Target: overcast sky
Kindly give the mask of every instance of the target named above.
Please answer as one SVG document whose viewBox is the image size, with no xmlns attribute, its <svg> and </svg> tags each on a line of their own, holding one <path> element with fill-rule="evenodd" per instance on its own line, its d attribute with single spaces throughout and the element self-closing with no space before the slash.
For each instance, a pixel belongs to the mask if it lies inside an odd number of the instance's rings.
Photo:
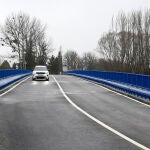
<svg viewBox="0 0 150 150">
<path fill-rule="evenodd" d="M 126 12 L 129 12 L 133 10 L 143 9 L 150 8 L 150 0 L 93 0 L 0 0 L 0 24 L 4 24 L 5 18 L 13 12 L 14 13 L 21 11 L 31 16 L 34 16 L 39 19 L 45 24 L 47 24 L 47 34 L 49 38 L 52 38 L 53 43 L 53 47 L 58 50 L 59 46 L 61 45 L 64 51 L 70 49 L 75 50 L 81 54 L 82 52 L 92 51 L 96 48 L 98 40 L 104 32 L 107 32 L 110 27 L 111 21 L 112 16 L 116 16 L 118 12 L 122 10 Z M 0 47 L 0 55 L 5 53 L 4 48 Z"/>
</svg>

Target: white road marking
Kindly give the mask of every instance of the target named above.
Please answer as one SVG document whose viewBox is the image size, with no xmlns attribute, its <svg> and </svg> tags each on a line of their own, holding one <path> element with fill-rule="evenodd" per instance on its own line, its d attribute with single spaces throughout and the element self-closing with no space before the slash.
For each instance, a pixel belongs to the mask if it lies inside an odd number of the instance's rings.
<svg viewBox="0 0 150 150">
<path fill-rule="evenodd" d="M 107 125 L 94 117 L 78 106 L 67 96 L 62 88 L 54 76 L 52 75 L 53 78 L 57 84 L 61 92 L 68 102 L 78 110 L 88 117 L 89 118 L 98 124 L 102 126 L 110 131 L 124 139 L 129 142 L 140 148 L 144 150 L 150 150 L 149 148 L 139 143 L 123 134 Z"/>
<path fill-rule="evenodd" d="M 84 92 L 77 91 L 75 92 L 71 92 L 63 91 L 68 95 L 85 95 L 92 94 L 96 93 L 96 91 Z M 60 82 L 59 81 L 59 83 L 60 83 Z M 61 81 L 61 83 L 62 83 L 62 82 Z"/>
<path fill-rule="evenodd" d="M 5 92 L 1 94 L 0 93 L 0 97 L 6 94 L 12 90 L 25 81 L 30 78 L 30 76 L 22 80 L 11 88 Z"/>
</svg>

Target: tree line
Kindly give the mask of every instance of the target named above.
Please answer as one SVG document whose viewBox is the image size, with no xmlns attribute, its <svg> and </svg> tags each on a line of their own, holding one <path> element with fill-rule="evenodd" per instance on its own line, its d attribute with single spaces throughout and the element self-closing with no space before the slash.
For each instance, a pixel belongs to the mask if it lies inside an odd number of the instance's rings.
<svg viewBox="0 0 150 150">
<path fill-rule="evenodd" d="M 6 18 L 5 24 L 1 27 L 1 33 L 2 37 L 0 38 L 2 47 L 3 46 L 7 46 L 11 48 L 14 56 L 18 59 L 18 63 L 15 63 L 11 66 L 7 60 L 4 60 L 0 65 L 0 69 L 28 69 L 33 70 L 36 64 L 37 65 L 47 65 L 48 68 L 51 74 L 60 74 L 62 71 L 62 54 L 61 50 L 59 51 L 57 56 L 50 56 L 49 54 L 52 52 L 51 47 L 51 41 L 47 40 L 46 31 L 46 25 L 44 25 L 36 18 L 32 18 L 28 15 L 24 13 L 21 12 L 16 14 L 11 14 L 10 16 Z"/>
<path fill-rule="evenodd" d="M 143 11 L 133 11 L 127 14 L 121 11 L 117 16 L 112 18 L 111 27 L 108 32 L 104 33 L 100 38 L 97 45 L 97 51 L 99 55 L 96 56 L 93 52 L 87 52 L 80 56 L 77 52 L 73 50 L 68 50 L 62 57 L 62 51 L 59 51 L 58 56 L 50 56 L 49 54 L 51 51 L 51 43 L 47 40 L 46 31 L 46 26 L 42 24 L 37 18 L 32 18 L 26 14 L 23 13 L 13 14 L 6 19 L 5 24 L 1 28 L 2 37 L 0 38 L 3 46 L 7 46 L 11 47 L 13 52 L 18 59 L 19 64 L 18 65 L 19 68 L 33 69 L 35 65 L 47 65 L 51 73 L 58 74 L 62 72 L 62 67 L 65 66 L 69 70 L 73 70 L 77 69 L 84 70 L 98 70 L 115 71 L 137 73 L 146 74 L 150 74 L 150 10 Z"/>
<path fill-rule="evenodd" d="M 106 69 L 113 71 L 118 71 L 136 73 L 146 74 L 150 74 L 150 10 L 145 10 L 147 11 L 134 11 L 128 14 L 123 13 L 125 12 L 120 12 L 116 18 L 115 16 L 112 20 L 112 25 L 111 29 L 100 38 L 98 42 L 98 52 L 103 55 L 104 60 L 106 64 Z"/>
<path fill-rule="evenodd" d="M 98 58 L 91 52 L 84 53 L 83 56 L 79 56 L 79 55 L 76 51 L 72 50 L 68 50 L 64 55 L 64 60 L 63 58 L 64 64 L 67 68 L 67 70 L 95 70 L 99 68 Z"/>
<path fill-rule="evenodd" d="M 63 52 L 59 51 L 57 56 L 55 56 L 53 55 L 48 57 L 46 64 L 42 64 L 45 65 L 46 65 L 51 75 L 52 74 L 61 74 L 63 71 L 63 66 L 62 57 L 62 53 Z M 8 60 L 4 60 L 0 65 L 0 69 L 19 69 L 17 65 L 17 63 L 14 63 L 11 65 Z M 39 65 L 41 65 L 40 63 Z M 33 67 L 35 67 L 34 65 Z"/>
<path fill-rule="evenodd" d="M 112 71 L 125 72 L 145 74 L 150 74 L 150 10 L 140 11 L 142 10 L 139 11 L 131 11 L 133 12 L 127 14 L 123 12 L 120 12 L 117 16 L 112 18 L 111 27 L 108 32 L 104 33 L 100 38 L 98 42 L 97 51 L 99 54 L 99 56 L 95 56 L 93 52 L 88 52 L 84 54 L 80 57 L 77 52 L 69 50 L 64 56 L 67 68 L 70 70 L 80 69 L 91 70 L 101 70 Z"/>
</svg>

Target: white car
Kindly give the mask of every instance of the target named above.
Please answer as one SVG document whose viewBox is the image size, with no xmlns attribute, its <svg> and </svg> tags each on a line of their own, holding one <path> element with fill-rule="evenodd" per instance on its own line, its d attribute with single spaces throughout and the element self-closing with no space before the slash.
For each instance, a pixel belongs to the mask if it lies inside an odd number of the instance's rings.
<svg viewBox="0 0 150 150">
<path fill-rule="evenodd" d="M 35 70 L 34 68 L 32 75 L 32 80 L 47 80 L 48 82 L 49 78 L 49 72 L 46 66 L 35 66 Z"/>
</svg>

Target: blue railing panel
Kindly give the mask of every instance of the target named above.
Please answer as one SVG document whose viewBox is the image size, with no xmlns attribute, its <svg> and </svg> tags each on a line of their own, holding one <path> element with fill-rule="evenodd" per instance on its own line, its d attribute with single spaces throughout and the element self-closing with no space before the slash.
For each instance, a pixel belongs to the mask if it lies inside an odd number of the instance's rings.
<svg viewBox="0 0 150 150">
<path fill-rule="evenodd" d="M 83 71 L 79 70 L 81 71 L 70 71 L 63 73 L 65 74 L 74 75 L 80 77 L 97 82 L 101 83 L 108 86 L 112 87 L 117 90 L 122 91 L 129 94 L 136 96 L 134 97 L 142 98 L 144 101 L 149 103 L 150 101 L 150 76 L 144 75 L 134 74 L 126 73 L 114 72 L 96 71 Z"/>
<path fill-rule="evenodd" d="M 80 74 L 88 76 L 95 77 L 107 80 L 113 81 L 115 82 L 127 84 L 141 88 L 147 89 L 150 90 L 150 76 L 148 75 L 134 74 L 130 73 L 114 72 L 98 71 L 90 71 L 76 70 L 74 71 L 69 71 L 66 73 L 71 73 Z"/>
<path fill-rule="evenodd" d="M 23 74 L 29 73 L 32 71 L 28 70 L 14 69 L 10 69 L 8 70 L 0 70 L 0 79 L 12 76 Z"/>
</svg>

